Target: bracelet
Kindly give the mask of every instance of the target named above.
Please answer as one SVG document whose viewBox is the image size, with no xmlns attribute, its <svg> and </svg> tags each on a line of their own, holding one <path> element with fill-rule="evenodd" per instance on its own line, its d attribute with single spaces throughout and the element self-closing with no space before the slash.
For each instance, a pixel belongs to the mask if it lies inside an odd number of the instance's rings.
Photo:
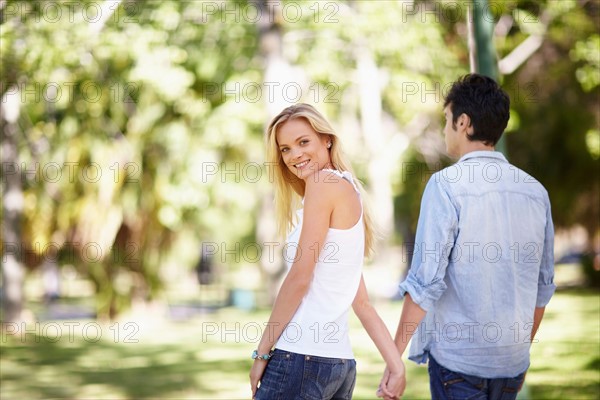
<svg viewBox="0 0 600 400">
<path fill-rule="evenodd" d="M 260 355 L 258 354 L 258 350 L 254 350 L 252 354 L 252 359 L 256 360 L 257 359 L 268 360 L 272 357 L 273 351 L 271 351 L 267 354 Z"/>
</svg>

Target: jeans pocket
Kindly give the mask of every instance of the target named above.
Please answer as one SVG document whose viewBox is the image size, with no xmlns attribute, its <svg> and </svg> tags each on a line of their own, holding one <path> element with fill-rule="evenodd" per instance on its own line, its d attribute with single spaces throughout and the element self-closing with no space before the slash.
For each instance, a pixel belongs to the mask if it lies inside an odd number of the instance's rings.
<svg viewBox="0 0 600 400">
<path fill-rule="evenodd" d="M 462 374 L 452 371 L 440 366 L 440 376 L 444 390 L 448 399 L 472 400 L 481 399 L 487 399 L 487 394 L 485 391 L 485 379 Z"/>
<path fill-rule="evenodd" d="M 334 400 L 351 400 L 354 389 L 356 382 L 356 364 L 355 360 L 347 360 L 347 367 L 345 370 L 345 378 L 336 392 L 333 397 Z"/>
<path fill-rule="evenodd" d="M 285 388 L 288 386 L 289 374 L 289 368 L 291 363 L 290 354 L 282 352 L 276 350 L 271 359 L 270 359 L 266 368 L 255 397 L 257 400 L 266 399 L 264 400 L 284 399 Z"/>
<path fill-rule="evenodd" d="M 332 398 L 345 381 L 347 369 L 344 364 L 344 360 L 330 359 L 325 359 L 318 357 L 309 357 L 305 357 L 304 370 L 301 389 L 301 398 L 308 400 L 322 400 Z"/>
<path fill-rule="evenodd" d="M 525 377 L 525 373 L 513 378 L 508 378 L 504 379 L 503 385 L 500 392 L 500 400 L 511 400 L 516 398 L 518 394 L 519 389 L 523 383 Z"/>
</svg>

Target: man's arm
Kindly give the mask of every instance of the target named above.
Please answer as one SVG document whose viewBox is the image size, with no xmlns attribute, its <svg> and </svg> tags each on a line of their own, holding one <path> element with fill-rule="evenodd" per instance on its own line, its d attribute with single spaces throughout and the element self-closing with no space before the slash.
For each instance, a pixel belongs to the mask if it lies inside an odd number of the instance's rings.
<svg viewBox="0 0 600 400">
<path fill-rule="evenodd" d="M 415 240 L 415 249 L 407 278 L 400 285 L 400 291 L 404 298 L 403 307 L 395 338 L 395 344 L 402 356 L 416 330 L 428 311 L 434 309 L 436 301 L 441 297 L 447 287 L 444 279 L 449 262 L 449 252 L 452 248 L 458 231 L 458 213 L 451 196 L 438 172 L 430 178 L 424 190 Z M 382 388 L 386 388 L 389 372 L 386 368 L 381 383 Z M 392 398 L 385 395 L 385 390 L 382 390 L 385 400 Z"/>
<path fill-rule="evenodd" d="M 545 311 L 545 307 L 536 307 L 534 313 L 534 317 L 532 330 L 531 335 L 531 343 L 533 343 L 534 339 L 535 336 L 537 332 L 543 317 Z"/>
<path fill-rule="evenodd" d="M 403 355 L 404 352 L 419 324 L 426 315 L 426 311 L 424 310 L 412 300 L 411 295 L 406 293 L 401 316 L 395 338 L 395 342 L 400 354 Z"/>
<path fill-rule="evenodd" d="M 530 337 L 530 342 L 533 343 L 534 339 L 539 327 L 545 311 L 545 307 L 536 307 L 534 313 L 534 318 L 533 325 Z M 526 378 L 527 371 L 526 371 L 522 381 L 518 389 L 520 392 L 522 388 L 525 381 L 525 376 Z"/>
</svg>

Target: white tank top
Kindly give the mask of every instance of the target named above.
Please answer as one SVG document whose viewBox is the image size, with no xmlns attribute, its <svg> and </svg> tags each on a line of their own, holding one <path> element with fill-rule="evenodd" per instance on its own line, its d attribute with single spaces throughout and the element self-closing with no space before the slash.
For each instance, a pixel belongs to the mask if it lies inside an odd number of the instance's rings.
<svg viewBox="0 0 600 400">
<path fill-rule="evenodd" d="M 329 228 L 322 251 L 316 264 L 311 284 L 299 307 L 274 347 L 283 350 L 301 354 L 333 358 L 354 359 L 349 337 L 348 314 L 358 289 L 361 277 L 364 254 L 364 233 L 363 214 L 361 209 L 360 218 L 354 226 L 348 229 L 339 229 Z M 296 255 L 303 221 L 303 209 L 297 211 L 298 223 L 288 237 L 285 252 L 285 259 L 289 271 Z M 327 170 L 349 181 L 358 193 L 357 188 L 350 173 L 346 171 Z"/>
</svg>

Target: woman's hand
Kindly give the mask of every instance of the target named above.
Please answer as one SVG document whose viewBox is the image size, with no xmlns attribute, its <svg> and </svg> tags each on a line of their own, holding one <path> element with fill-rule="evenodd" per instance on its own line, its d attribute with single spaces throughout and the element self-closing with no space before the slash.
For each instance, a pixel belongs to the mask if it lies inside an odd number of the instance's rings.
<svg viewBox="0 0 600 400">
<path fill-rule="evenodd" d="M 250 379 L 252 394 L 252 398 L 254 399 L 258 386 L 259 382 L 261 381 L 265 371 L 268 361 L 259 358 L 254 360 L 254 363 L 251 369 L 250 374 Z"/>
<path fill-rule="evenodd" d="M 385 400 L 395 400 L 400 399 L 404 392 L 406 385 L 405 373 L 404 364 L 402 363 L 401 369 L 397 371 L 391 371 L 387 366 L 384 372 L 382 379 L 376 394 L 377 397 L 381 397 Z"/>
</svg>

